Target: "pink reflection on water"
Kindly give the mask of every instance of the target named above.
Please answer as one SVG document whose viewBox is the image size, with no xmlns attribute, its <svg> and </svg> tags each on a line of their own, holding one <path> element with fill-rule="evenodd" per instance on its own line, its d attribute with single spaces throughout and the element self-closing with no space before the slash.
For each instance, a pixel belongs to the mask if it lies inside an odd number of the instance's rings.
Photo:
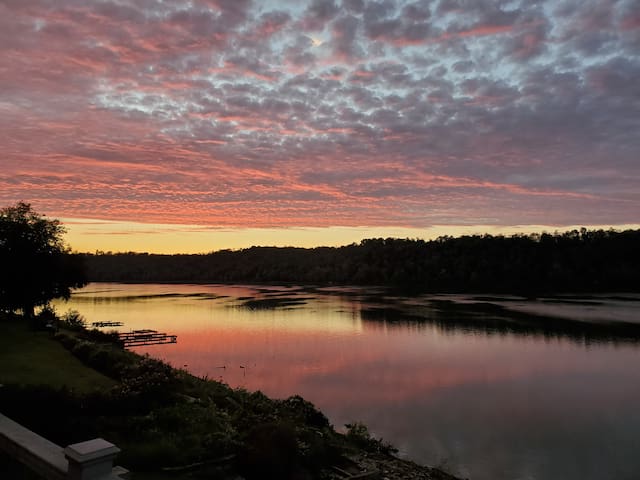
<svg viewBox="0 0 640 480">
<path fill-rule="evenodd" d="M 216 328 L 191 331 L 174 330 L 180 337 L 177 345 L 141 347 L 137 350 L 161 357 L 176 366 L 185 368 L 193 374 L 223 381 L 231 386 L 263 391 L 270 396 L 284 398 L 294 394 L 302 394 L 324 408 L 336 409 L 345 404 L 366 400 L 367 405 L 380 407 L 427 396 L 436 391 L 467 384 L 488 384 L 541 375 L 551 376 L 597 370 L 603 358 L 595 358 L 585 350 L 581 356 L 572 344 L 559 340 L 546 343 L 532 342 L 526 338 L 443 334 L 436 326 L 424 326 L 419 329 L 393 328 L 380 324 L 353 324 L 352 330 L 280 330 L 258 326 L 253 330 L 245 328 Z"/>
<path fill-rule="evenodd" d="M 556 478 L 597 480 L 603 467 L 617 474 L 609 478 L 636 478 L 625 474 L 640 472 L 640 461 L 635 454 L 640 423 L 637 406 L 640 402 L 640 351 L 634 343 L 584 344 L 565 336 L 522 335 L 471 328 L 444 328 L 435 323 L 367 321 L 362 318 L 361 310 L 369 305 L 359 296 L 340 296 L 341 290 L 313 294 L 297 292 L 306 298 L 305 304 L 291 308 L 252 310 L 242 307 L 239 298 L 264 295 L 253 287 L 171 286 L 120 286 L 106 296 L 134 296 L 127 301 L 106 301 L 104 292 L 77 298 L 69 307 L 79 309 L 90 321 L 123 320 L 126 329 L 152 328 L 178 335 L 178 344 L 136 348 L 194 373 L 281 399 L 297 393 L 316 404 L 338 428 L 357 419 L 365 422 L 373 433 L 393 442 L 403 454 L 422 463 L 437 464 L 444 461 L 460 475 L 482 480 L 493 478 Z M 272 288 L 273 292 L 296 296 L 295 289 Z"/>
</svg>

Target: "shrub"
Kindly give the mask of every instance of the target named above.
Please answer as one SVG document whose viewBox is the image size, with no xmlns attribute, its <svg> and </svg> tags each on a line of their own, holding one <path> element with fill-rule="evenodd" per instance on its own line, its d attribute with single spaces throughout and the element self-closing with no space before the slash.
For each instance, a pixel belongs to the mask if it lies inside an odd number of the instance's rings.
<svg viewBox="0 0 640 480">
<path fill-rule="evenodd" d="M 245 441 L 245 446 L 238 458 L 238 468 L 247 479 L 280 479 L 285 480 L 292 477 L 298 462 L 299 451 L 295 431 L 291 425 L 280 423 L 269 423 L 258 425 L 249 431 Z"/>
<path fill-rule="evenodd" d="M 372 437 L 366 426 L 360 422 L 355 422 L 351 424 L 345 424 L 347 431 L 345 436 L 352 444 L 358 447 L 370 452 L 390 454 L 391 453 L 397 453 L 398 450 L 389 443 L 379 439 Z"/>
<path fill-rule="evenodd" d="M 181 446 L 177 445 L 171 438 L 163 437 L 155 438 L 151 438 L 146 441 L 136 442 L 129 445 L 123 449 L 118 458 L 120 462 L 130 468 L 143 471 L 158 470 L 158 467 L 179 464 L 183 453 Z"/>
<path fill-rule="evenodd" d="M 79 359 L 84 363 L 88 363 L 89 358 L 93 352 L 95 345 L 89 342 L 82 340 L 80 340 L 72 347 L 71 352 Z"/>
<path fill-rule="evenodd" d="M 68 310 L 62 318 L 62 322 L 64 326 L 70 330 L 75 331 L 81 331 L 86 329 L 87 322 L 84 316 L 75 310 Z"/>
<path fill-rule="evenodd" d="M 120 339 L 117 331 L 114 330 L 106 332 L 95 328 L 93 329 L 84 331 L 83 334 L 84 338 L 93 342 L 104 343 L 108 343 L 116 345 L 123 347 L 123 343 Z"/>
<path fill-rule="evenodd" d="M 152 406 L 165 404 L 171 400 L 175 395 L 175 388 L 178 382 L 176 371 L 169 365 L 159 360 L 154 359 L 146 355 L 138 361 L 124 367 L 122 372 L 121 385 L 121 395 L 132 397 L 137 397 L 147 405 Z"/>
<path fill-rule="evenodd" d="M 40 311 L 35 318 L 36 326 L 39 328 L 45 328 L 55 330 L 59 321 L 58 317 L 56 313 L 55 308 L 47 304 Z"/>
<path fill-rule="evenodd" d="M 303 429 L 298 432 L 298 446 L 302 462 L 306 467 L 312 471 L 317 471 L 328 465 L 335 465 L 340 463 L 341 455 L 341 449 L 337 441 L 334 437 L 332 431 L 326 430 L 322 431 L 314 429 Z"/>
<path fill-rule="evenodd" d="M 318 428 L 326 428 L 330 426 L 329 419 L 310 402 L 298 395 L 294 395 L 281 402 L 282 407 L 284 407 L 284 411 L 294 418 L 301 421 L 307 425 Z"/>
<path fill-rule="evenodd" d="M 74 336 L 67 333 L 61 332 L 56 333 L 54 338 L 62 344 L 65 349 L 72 351 L 74 346 L 78 343 L 78 339 Z"/>
<path fill-rule="evenodd" d="M 96 370 L 105 374 L 110 374 L 113 357 L 107 349 L 103 348 L 95 348 L 95 346 L 93 350 L 87 359 L 87 364 Z"/>
</svg>

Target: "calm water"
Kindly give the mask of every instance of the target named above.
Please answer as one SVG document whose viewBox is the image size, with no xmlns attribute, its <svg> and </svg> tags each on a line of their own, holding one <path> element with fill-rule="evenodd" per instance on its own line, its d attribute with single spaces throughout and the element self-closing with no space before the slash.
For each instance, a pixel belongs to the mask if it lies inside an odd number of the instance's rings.
<svg viewBox="0 0 640 480">
<path fill-rule="evenodd" d="M 124 330 L 150 328 L 178 335 L 178 344 L 136 348 L 197 374 L 279 398 L 300 394 L 317 405 L 337 428 L 356 419 L 365 422 L 373 433 L 396 445 L 403 456 L 476 480 L 555 479 L 640 479 L 640 344 L 639 323 L 640 296 L 603 296 L 589 299 L 568 297 L 530 301 L 519 298 L 475 298 L 460 296 L 405 297 L 367 289 L 316 289 L 206 285 L 145 285 L 91 284 L 56 306 L 59 313 L 76 308 L 90 321 L 122 321 Z"/>
</svg>

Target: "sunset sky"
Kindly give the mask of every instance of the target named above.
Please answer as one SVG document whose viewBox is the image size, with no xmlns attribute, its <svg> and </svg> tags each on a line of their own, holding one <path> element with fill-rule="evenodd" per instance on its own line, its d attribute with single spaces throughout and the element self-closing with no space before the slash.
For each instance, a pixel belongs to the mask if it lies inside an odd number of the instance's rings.
<svg viewBox="0 0 640 480">
<path fill-rule="evenodd" d="M 199 252 L 256 245 L 338 245 L 376 236 L 433 237 L 442 234 L 552 230 L 573 226 L 638 226 L 640 207 L 640 3 L 636 0 L 485 0 L 365 1 L 361 0 L 263 1 L 235 0 L 0 0 L 0 208 L 25 200 L 39 212 L 65 221 L 70 245 L 77 250 Z"/>
</svg>

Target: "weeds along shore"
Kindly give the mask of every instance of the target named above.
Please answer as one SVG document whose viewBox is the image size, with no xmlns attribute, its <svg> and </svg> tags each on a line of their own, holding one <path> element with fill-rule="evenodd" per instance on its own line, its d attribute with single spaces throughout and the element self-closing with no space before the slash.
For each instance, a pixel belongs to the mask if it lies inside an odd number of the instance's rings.
<svg viewBox="0 0 640 480">
<path fill-rule="evenodd" d="M 346 426 L 345 434 L 338 432 L 315 406 L 297 395 L 282 400 L 269 398 L 262 393 L 232 388 L 223 383 L 194 375 L 146 355 L 140 355 L 123 348 L 116 333 L 87 329 L 78 313 L 71 312 L 64 318 L 39 318 L 30 326 L 20 317 L 2 317 L 0 323 L 5 343 L 10 341 L 20 362 L 34 361 L 32 367 L 21 365 L 22 378 L 0 371 L 0 411 L 55 443 L 66 445 L 101 436 L 122 450 L 116 462 L 134 472 L 151 472 L 157 479 L 161 476 L 220 479 L 339 479 L 370 473 L 370 478 L 405 479 L 455 479 L 445 472 L 398 459 L 391 445 L 372 436 L 364 425 L 356 421 Z M 39 331 L 38 325 L 56 325 L 56 332 Z M 45 310 L 40 316 L 56 315 Z M 72 363 L 73 367 L 64 366 L 63 360 Z M 38 354 L 46 353 L 49 363 Z M 49 381 L 55 373 L 55 382 Z"/>
</svg>

